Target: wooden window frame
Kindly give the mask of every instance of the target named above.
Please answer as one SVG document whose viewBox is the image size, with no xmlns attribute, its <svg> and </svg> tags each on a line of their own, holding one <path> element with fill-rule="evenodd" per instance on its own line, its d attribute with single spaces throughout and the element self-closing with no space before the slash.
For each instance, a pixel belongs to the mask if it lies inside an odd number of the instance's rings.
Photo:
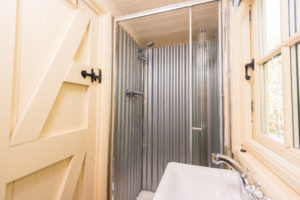
<svg viewBox="0 0 300 200">
<path fill-rule="evenodd" d="M 251 86 L 251 97 L 254 107 L 251 118 L 252 122 L 252 126 L 246 128 L 253 131 L 244 130 L 242 137 L 242 145 L 246 147 L 247 150 L 270 169 L 294 190 L 299 193 L 300 183 L 300 150 L 293 148 L 293 129 L 292 106 L 291 80 L 290 53 L 290 47 L 294 45 L 300 41 L 300 31 L 291 36 L 289 34 L 289 1 L 285 0 L 281 0 L 281 44 L 276 47 L 270 52 L 262 56 L 259 53 L 259 20 L 258 16 L 260 0 L 255 0 L 251 6 L 251 28 L 250 32 L 251 36 L 251 55 L 256 60 L 255 69 L 252 73 Z M 273 139 L 266 135 L 262 134 L 261 129 L 260 81 L 260 68 L 265 63 L 270 60 L 280 53 L 282 57 L 283 98 L 284 118 L 284 142 L 283 144 Z"/>
</svg>

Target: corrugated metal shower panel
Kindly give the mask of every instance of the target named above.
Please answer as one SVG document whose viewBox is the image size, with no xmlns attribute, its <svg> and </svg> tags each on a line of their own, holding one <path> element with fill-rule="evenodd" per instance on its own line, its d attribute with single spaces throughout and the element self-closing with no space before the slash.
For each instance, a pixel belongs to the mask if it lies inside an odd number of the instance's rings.
<svg viewBox="0 0 300 200">
<path fill-rule="evenodd" d="M 192 159 L 193 164 L 205 166 L 207 165 L 207 117 L 206 106 L 207 102 L 205 98 L 207 94 L 205 90 L 207 87 L 207 72 L 206 67 L 207 69 L 206 62 L 207 55 L 206 46 L 206 31 L 203 29 L 199 29 L 198 34 L 198 41 L 193 43 L 192 78 L 192 126 L 196 128 L 202 128 L 201 132 L 193 130 L 192 138 L 193 144 L 193 148 Z"/>
<path fill-rule="evenodd" d="M 190 144 L 189 139 L 189 97 L 189 78 L 188 73 L 189 67 L 189 48 L 188 44 L 155 48 L 147 51 L 148 55 L 148 61 L 146 66 L 145 87 L 144 133 L 143 142 L 143 190 L 148 190 L 155 191 L 162 176 L 166 166 L 170 162 L 188 163 L 190 154 L 189 149 Z M 216 42 L 206 40 L 206 30 L 200 29 L 198 33 L 198 41 L 193 43 L 192 86 L 192 125 L 196 128 L 202 128 L 202 131 L 193 131 L 192 140 L 192 153 L 193 165 L 211 166 L 211 152 L 219 152 L 219 115 L 218 92 L 217 49 Z"/>
<path fill-rule="evenodd" d="M 189 63 L 189 48 L 188 44 L 179 45 L 155 48 L 147 51 L 148 55 L 148 61 L 146 67 L 145 93 L 144 136 L 143 144 L 144 148 L 143 153 L 143 190 L 155 191 L 162 176 L 166 166 L 170 162 L 188 163 L 189 159 L 189 101 L 189 81 L 188 77 Z"/>
<path fill-rule="evenodd" d="M 207 157 L 210 162 L 211 160 L 211 153 L 218 153 L 221 151 L 220 148 L 220 106 L 219 102 L 222 97 L 220 97 L 220 91 L 221 89 L 219 84 L 220 76 L 219 69 L 217 63 L 218 58 L 217 54 L 218 50 L 217 42 L 213 40 L 211 41 L 206 41 L 207 49 L 206 51 L 208 55 L 207 62 L 208 62 L 207 69 L 208 73 L 207 78 L 208 76 L 207 85 L 208 83 L 207 90 L 207 96 L 206 94 L 207 102 L 207 126 L 209 127 L 207 135 L 208 135 L 208 142 L 207 140 L 208 148 Z M 209 166 L 211 164 L 209 161 Z"/>
<path fill-rule="evenodd" d="M 206 41 L 206 31 L 203 29 L 199 29 L 197 41 L 193 43 L 193 60 L 192 69 L 193 73 L 192 82 L 192 121 L 193 127 L 202 128 L 202 131 L 193 131 L 193 139 L 192 137 L 193 145 L 193 165 L 211 166 L 211 153 L 215 152 L 219 152 L 219 121 L 220 123 L 219 114 L 219 88 L 218 81 L 217 50 L 217 43 L 214 41 Z"/>
<path fill-rule="evenodd" d="M 192 62 L 192 95 L 189 94 L 190 81 L 189 76 L 189 44 L 184 44 L 150 49 L 146 51 L 147 61 L 138 60 L 139 45 L 118 25 L 117 57 L 117 90 L 116 94 L 117 101 L 115 117 L 114 150 L 114 200 L 134 200 L 142 189 L 155 192 L 166 167 L 169 162 L 189 163 L 191 144 L 193 152 L 192 158 L 194 165 L 211 166 L 210 157 L 212 152 L 219 152 L 219 94 L 217 58 L 217 46 L 215 41 L 207 41 L 205 37 L 206 33 L 204 29 L 199 29 L 198 36 L 198 41 L 193 43 Z M 192 101 L 192 125 L 196 128 L 202 128 L 202 131 L 193 131 L 192 145 L 190 142 L 190 131 L 189 99 L 191 95 Z M 139 95 L 126 95 L 126 90 L 145 92 L 144 98 Z"/>
<path fill-rule="evenodd" d="M 143 111 L 144 100 L 142 96 L 138 95 L 135 96 L 126 94 L 126 90 L 143 92 L 143 65 L 142 61 L 138 60 L 138 53 L 139 47 L 137 43 L 125 32 L 121 26 L 118 26 L 118 42 L 116 55 L 117 57 L 117 95 L 117 107 L 115 115 L 114 150 L 114 200 L 134 200 L 142 188 L 142 161 Z"/>
</svg>

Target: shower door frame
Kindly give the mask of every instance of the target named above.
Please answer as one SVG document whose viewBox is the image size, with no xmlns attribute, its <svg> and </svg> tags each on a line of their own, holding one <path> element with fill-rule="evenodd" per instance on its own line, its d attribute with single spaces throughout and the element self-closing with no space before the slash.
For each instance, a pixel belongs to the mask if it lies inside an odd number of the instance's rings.
<svg viewBox="0 0 300 200">
<path fill-rule="evenodd" d="M 117 105 L 115 100 L 117 95 L 116 87 L 117 79 L 116 77 L 117 73 L 117 69 L 116 46 L 116 31 L 117 23 L 133 19 L 157 14 L 176 10 L 185 8 L 189 8 L 189 51 L 192 52 L 192 7 L 203 4 L 214 2 L 218 2 L 218 55 L 219 81 L 219 89 L 220 87 L 219 96 L 219 106 L 220 128 L 220 153 L 224 153 L 224 147 L 223 140 L 224 142 L 223 107 L 223 79 L 222 46 L 222 12 L 222 1 L 218 0 L 196 0 L 192 1 L 173 4 L 166 6 L 158 8 L 148 10 L 115 18 L 114 21 L 114 38 L 113 57 L 114 61 L 113 74 L 113 91 L 114 99 L 113 97 L 112 124 L 112 135 L 114 132 L 114 120 L 117 108 L 116 107 Z M 190 53 L 189 62 L 189 75 L 190 79 L 189 86 L 189 93 L 190 105 L 189 109 L 190 121 L 189 131 L 190 137 L 190 156 L 190 164 L 192 164 L 192 154 L 193 156 L 192 147 L 192 130 L 202 131 L 202 127 L 193 127 L 192 124 L 192 62 L 192 53 Z M 113 144 L 111 148 L 113 150 Z M 113 152 L 110 154 L 113 155 Z"/>
<path fill-rule="evenodd" d="M 220 153 L 224 154 L 224 113 L 223 109 L 224 105 L 223 82 L 223 59 L 222 52 L 223 46 L 222 38 L 223 40 L 222 29 L 222 0 L 194 0 L 188 2 L 178 3 L 158 8 L 148 10 L 115 18 L 113 28 L 113 38 L 114 36 L 113 46 L 113 97 L 111 137 L 110 155 L 112 159 L 110 166 L 111 171 L 109 177 L 110 184 L 108 188 L 109 199 L 112 199 L 112 193 L 113 189 L 112 187 L 114 163 L 113 160 L 114 138 L 115 118 L 117 110 L 117 80 L 118 82 L 117 75 L 118 75 L 117 68 L 117 59 L 116 54 L 117 46 L 117 23 L 128 20 L 157 14 L 176 10 L 185 8 L 189 8 L 189 52 L 192 52 L 192 7 L 203 4 L 214 2 L 218 2 L 218 56 L 217 63 L 219 71 L 218 73 L 219 79 L 218 86 L 219 84 L 219 110 L 220 128 L 219 137 Z M 190 149 L 189 148 L 190 156 L 189 163 L 192 164 L 193 152 L 192 138 L 193 130 L 200 131 L 203 129 L 200 127 L 193 127 L 192 124 L 192 64 L 193 66 L 192 57 L 192 53 L 190 53 L 189 62 L 189 93 L 190 105 L 189 110 L 190 120 L 189 131 L 190 139 L 189 143 Z"/>
</svg>

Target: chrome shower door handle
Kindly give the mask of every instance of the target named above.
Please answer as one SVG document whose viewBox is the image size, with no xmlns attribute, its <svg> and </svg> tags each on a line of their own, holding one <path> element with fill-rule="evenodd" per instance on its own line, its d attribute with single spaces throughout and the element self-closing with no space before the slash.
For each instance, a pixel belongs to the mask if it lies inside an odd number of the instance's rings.
<svg viewBox="0 0 300 200">
<path fill-rule="evenodd" d="M 202 130 L 202 128 L 194 127 L 192 127 L 192 131 L 197 131 L 201 132 Z"/>
</svg>

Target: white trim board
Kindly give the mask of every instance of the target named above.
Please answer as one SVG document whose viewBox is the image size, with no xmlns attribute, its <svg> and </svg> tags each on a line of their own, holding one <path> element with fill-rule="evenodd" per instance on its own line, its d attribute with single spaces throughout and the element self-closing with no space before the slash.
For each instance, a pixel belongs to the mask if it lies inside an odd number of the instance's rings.
<svg viewBox="0 0 300 200">
<path fill-rule="evenodd" d="M 194 6 L 208 3 L 217 1 L 219 0 L 191 0 L 193 1 L 189 1 L 181 3 L 172 4 L 170 5 L 157 8 L 135 13 L 115 18 L 115 22 L 125 21 L 128 20 L 142 17 L 152 15 L 161 13 L 175 10 L 185 8 Z"/>
</svg>

